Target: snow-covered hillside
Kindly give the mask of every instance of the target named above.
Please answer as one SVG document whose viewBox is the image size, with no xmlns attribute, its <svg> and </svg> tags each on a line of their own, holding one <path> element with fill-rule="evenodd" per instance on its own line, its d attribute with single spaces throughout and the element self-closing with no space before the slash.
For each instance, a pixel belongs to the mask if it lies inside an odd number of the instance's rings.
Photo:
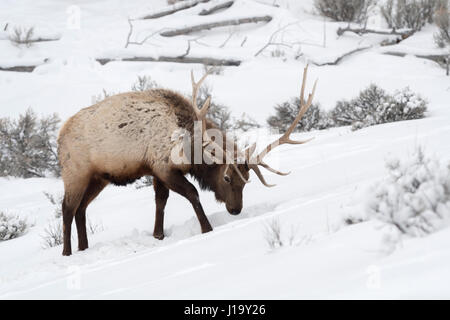
<svg viewBox="0 0 450 320">
<path fill-rule="evenodd" d="M 172 38 L 155 36 L 143 45 L 125 45 L 129 29 L 128 20 L 159 10 L 167 4 L 162 0 L 107 1 L 5 0 L 0 2 L 0 26 L 34 26 L 36 36 L 60 38 L 56 41 L 34 43 L 30 48 L 14 46 L 7 38 L 7 31 L 0 31 L 0 67 L 37 65 L 33 72 L 0 71 L 0 117 L 16 117 L 30 107 L 44 115 L 55 112 L 65 119 L 92 103 L 92 97 L 105 90 L 111 93 L 128 92 L 138 75 L 150 75 L 159 85 L 190 94 L 190 70 L 203 73 L 203 65 L 160 62 L 136 62 L 114 61 L 102 65 L 95 59 L 143 56 L 179 56 L 185 53 L 189 40 L 199 38 L 191 43 L 190 55 L 237 59 L 243 62 L 237 67 L 225 67 L 222 74 L 210 76 L 207 81 L 213 88 L 213 99 L 230 107 L 233 115 L 249 114 L 264 126 L 275 105 L 299 94 L 301 71 L 310 62 L 309 79 L 319 78 L 315 100 L 328 110 L 339 100 L 352 98 L 372 82 L 391 92 L 408 86 L 429 101 L 429 111 L 425 119 L 390 123 L 353 131 L 348 127 L 294 134 L 299 139 L 315 136 L 314 140 L 302 146 L 281 146 L 266 158 L 271 165 L 293 173 L 283 178 L 266 172 L 267 179 L 278 186 L 266 189 L 254 176 L 244 190 L 244 209 L 238 217 L 228 214 L 224 205 L 216 202 L 211 192 L 200 192 L 201 201 L 215 231 L 203 235 L 190 204 L 172 191 L 166 209 L 165 238 L 162 242 L 152 237 L 155 207 L 153 188 L 137 189 L 133 186 L 106 188 L 88 209 L 88 218 L 98 231 L 89 235 L 90 249 L 65 257 L 61 256 L 62 246 L 44 249 L 42 237 L 49 225 L 56 222 L 54 208 L 43 193 L 63 194 L 62 180 L 52 178 L 0 178 L 0 211 L 19 215 L 33 225 L 22 237 L 0 242 L 0 299 L 29 298 L 88 298 L 107 299 L 130 298 L 172 299 L 269 298 L 450 298 L 450 292 L 450 227 L 421 238 L 402 237 L 393 243 L 390 239 L 396 234 L 376 219 L 348 226 L 344 222 L 345 216 L 363 214 L 370 187 L 386 174 L 385 160 L 392 157 L 405 158 L 419 146 L 445 163 L 450 162 L 450 79 L 436 62 L 412 56 L 400 57 L 384 54 L 387 49 L 378 44 L 390 36 L 345 34 L 338 38 L 336 31 L 340 25 L 313 14 L 313 1 L 279 1 L 279 9 L 270 5 L 273 1 L 236 0 L 233 6 L 212 16 L 198 16 L 205 3 L 160 19 L 134 21 L 133 41 L 139 41 L 157 30 L 230 18 L 271 15 L 274 19 L 267 23 L 220 29 Z M 388 50 L 420 54 L 442 53 L 431 40 L 436 27 L 428 25 L 423 30 Z M 254 57 L 277 29 L 290 24 L 283 40 L 291 44 L 281 57 L 271 57 L 273 47 Z M 292 238 L 289 244 L 271 251 L 267 244 L 267 226 L 278 220 L 284 239 Z M 246 133 L 244 139 L 256 141 L 261 148 L 276 137 L 264 128 Z M 322 63 L 331 62 L 344 53 L 361 48 L 367 48 L 335 65 L 317 66 Z M 69 27 L 74 3 L 80 10 L 80 29 Z M 369 22 L 371 27 L 384 27 L 376 14 Z"/>
</svg>

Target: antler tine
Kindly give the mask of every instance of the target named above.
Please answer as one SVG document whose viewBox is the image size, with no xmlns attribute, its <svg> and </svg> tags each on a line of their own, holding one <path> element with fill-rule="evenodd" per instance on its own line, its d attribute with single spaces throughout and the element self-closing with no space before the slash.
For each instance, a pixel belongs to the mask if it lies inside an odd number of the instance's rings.
<svg viewBox="0 0 450 320">
<path fill-rule="evenodd" d="M 282 176 L 286 176 L 290 174 L 291 172 L 284 173 L 284 172 L 279 171 L 272 168 L 264 162 L 262 161 L 258 164 L 260 165 L 269 171 L 270 171 L 274 173 Z"/>
<path fill-rule="evenodd" d="M 195 82 L 193 70 L 191 70 L 191 75 L 192 91 L 192 103 L 198 120 L 201 120 L 205 118 L 207 112 L 210 105 L 211 97 L 208 97 L 201 109 L 198 107 L 197 102 L 197 98 L 198 92 L 203 82 L 206 78 L 211 72 L 213 68 L 209 68 L 206 72 L 198 82 Z"/>
<path fill-rule="evenodd" d="M 256 174 L 261 182 L 267 187 L 273 187 L 276 185 L 274 184 L 268 184 L 265 179 L 258 167 L 258 165 L 254 164 L 253 164 L 249 166 Z"/>
<path fill-rule="evenodd" d="M 315 82 L 311 93 L 309 94 L 308 99 L 305 104 L 304 94 L 306 85 L 307 75 L 309 64 L 304 68 L 303 77 L 300 95 L 300 109 L 295 119 L 283 135 L 278 139 L 263 149 L 261 153 L 257 155 L 256 160 L 256 164 L 252 164 L 251 167 L 255 172 L 263 184 L 267 186 L 273 186 L 267 184 L 264 179 L 258 167 L 259 164 L 266 169 L 274 173 L 281 175 L 285 175 L 290 174 L 281 172 L 270 167 L 270 166 L 263 162 L 263 158 L 273 149 L 280 145 L 285 144 L 303 144 L 313 139 L 310 139 L 302 141 L 297 141 L 290 139 L 290 135 L 294 130 L 297 125 L 312 104 L 316 89 L 317 85 L 317 79 Z"/>
</svg>

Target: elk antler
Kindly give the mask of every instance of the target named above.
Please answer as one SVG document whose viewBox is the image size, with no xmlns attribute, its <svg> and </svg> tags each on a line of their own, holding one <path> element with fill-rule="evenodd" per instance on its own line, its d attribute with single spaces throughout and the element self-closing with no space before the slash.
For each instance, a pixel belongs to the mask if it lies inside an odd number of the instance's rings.
<svg viewBox="0 0 450 320">
<path fill-rule="evenodd" d="M 300 109 L 298 114 L 293 122 L 284 134 L 278 139 L 269 145 L 260 153 L 255 157 L 251 156 L 255 149 L 254 147 L 250 148 L 252 152 L 249 152 L 246 156 L 249 168 L 253 170 L 264 185 L 268 187 L 272 187 L 275 185 L 271 185 L 266 182 L 258 166 L 261 166 L 270 171 L 279 175 L 288 175 L 290 173 L 284 173 L 276 170 L 272 168 L 264 162 L 263 163 L 263 158 L 272 150 L 278 146 L 284 144 L 303 144 L 313 139 L 301 141 L 295 141 L 290 139 L 290 135 L 294 130 L 298 123 L 311 105 L 313 100 L 317 83 L 317 79 L 315 82 L 313 88 L 312 93 L 309 94 L 308 99 L 305 104 L 304 95 L 307 75 L 308 65 L 304 69 L 300 98 Z"/>
<path fill-rule="evenodd" d="M 204 140 L 202 144 L 204 146 L 208 145 L 212 145 L 216 150 L 220 150 L 222 153 L 222 155 L 228 154 L 228 149 L 226 151 L 210 138 L 206 130 L 206 120 L 205 120 L 207 112 L 210 106 L 211 96 L 208 97 L 201 108 L 198 107 L 197 102 L 197 98 L 198 92 L 203 82 L 213 69 L 211 68 L 206 71 L 206 72 L 201 79 L 197 82 L 195 82 L 193 71 L 191 71 L 192 93 L 192 104 L 195 115 L 196 113 L 197 120 L 202 122 L 202 136 Z M 228 164 L 224 172 L 224 179 L 227 174 L 230 165 L 231 165 L 238 175 L 243 181 L 245 183 L 250 182 L 245 179 L 240 171 L 234 163 Z M 205 153 L 213 162 L 221 162 L 218 158 L 211 154 Z M 224 159 L 227 159 L 226 155 Z"/>
</svg>

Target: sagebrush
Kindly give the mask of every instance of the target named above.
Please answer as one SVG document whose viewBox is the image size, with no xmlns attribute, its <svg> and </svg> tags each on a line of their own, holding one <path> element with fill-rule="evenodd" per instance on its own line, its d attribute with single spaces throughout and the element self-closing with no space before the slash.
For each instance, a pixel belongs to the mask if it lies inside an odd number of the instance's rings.
<svg viewBox="0 0 450 320">
<path fill-rule="evenodd" d="M 324 16 L 332 19 L 336 21 L 340 21 L 353 22 L 363 23 L 367 20 L 368 12 L 375 2 L 374 0 L 315 0 L 314 4 L 319 13 Z"/>
<path fill-rule="evenodd" d="M 30 47 L 33 43 L 34 27 L 27 27 L 29 28 L 23 27 L 15 27 L 12 34 L 9 36 L 9 40 L 16 46 L 25 45 L 26 47 Z"/>
<path fill-rule="evenodd" d="M 337 102 L 335 107 L 328 112 L 321 109 L 318 104 L 313 104 L 303 117 L 294 130 L 298 132 L 304 131 L 319 130 L 333 127 L 350 126 L 355 130 L 374 125 L 398 121 L 420 119 L 425 117 L 427 109 L 428 102 L 419 95 L 411 91 L 408 87 L 394 93 L 390 94 L 376 85 L 373 84 L 361 91 L 357 97 L 351 100 L 342 100 Z M 299 98 L 294 98 L 275 106 L 275 115 L 269 117 L 267 121 L 270 127 L 279 131 L 285 132 L 295 118 L 299 111 L 300 106 L 300 102 Z"/>
<path fill-rule="evenodd" d="M 432 23 L 435 12 L 443 2 L 448 0 L 388 0 L 380 7 L 382 15 L 390 28 L 399 29 L 408 28 L 418 32 L 427 23 Z"/>
<path fill-rule="evenodd" d="M 3 212 L 0 212 L 0 241 L 4 241 L 19 237 L 25 233 L 29 226 L 26 220 L 21 218 L 16 215 L 9 215 Z"/>
<path fill-rule="evenodd" d="M 38 177 L 44 177 L 50 174 L 58 176 L 60 172 L 57 155 L 57 143 L 56 139 L 57 131 L 60 121 L 59 117 L 55 114 L 45 117 L 39 118 L 32 109 L 28 109 L 25 114 L 20 115 L 17 120 L 12 120 L 8 118 L 4 118 L 0 119 L 0 174 L 3 176 L 12 176 L 25 178 Z"/>
<path fill-rule="evenodd" d="M 396 227 L 401 233 L 413 236 L 423 236 L 447 226 L 450 221 L 450 163 L 444 164 L 437 158 L 426 156 L 422 148 L 417 148 L 409 158 L 402 160 L 396 158 L 386 162 L 387 176 L 383 180 L 373 186 L 370 197 L 367 202 L 368 215 Z"/>
</svg>

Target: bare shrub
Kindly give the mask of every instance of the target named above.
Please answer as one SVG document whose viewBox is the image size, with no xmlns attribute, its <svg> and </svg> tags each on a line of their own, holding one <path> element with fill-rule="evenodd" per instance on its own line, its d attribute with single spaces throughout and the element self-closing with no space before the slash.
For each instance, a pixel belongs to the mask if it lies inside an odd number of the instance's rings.
<svg viewBox="0 0 450 320">
<path fill-rule="evenodd" d="M 209 74 L 218 75 L 222 75 L 224 71 L 224 67 L 222 66 L 212 66 L 212 67 L 208 65 L 204 64 L 203 65 L 204 73 L 210 72 L 209 73 Z"/>
<path fill-rule="evenodd" d="M 423 236 L 440 229 L 450 224 L 450 164 L 443 165 L 438 158 L 427 157 L 422 148 L 417 148 L 411 157 L 404 159 L 392 159 L 386 162 L 387 176 L 381 181 L 372 187 L 371 194 L 367 202 L 367 208 L 369 216 L 380 220 L 397 228 L 401 233 L 413 236 Z"/>
<path fill-rule="evenodd" d="M 284 246 L 292 246 L 296 243 L 297 229 L 292 227 L 288 233 L 282 226 L 279 219 L 274 218 L 264 225 L 264 238 L 270 250 L 275 250 Z M 299 243 L 306 242 L 310 237 L 303 237 Z"/>
<path fill-rule="evenodd" d="M 102 89 L 102 93 L 95 95 L 91 97 L 91 102 L 92 104 L 96 104 L 111 96 L 115 94 L 116 93 L 109 92 L 104 89 Z"/>
<path fill-rule="evenodd" d="M 58 222 L 53 222 L 48 225 L 44 230 L 43 234 L 41 235 L 42 241 L 42 247 L 45 249 L 51 248 L 62 244 L 63 242 L 63 230 L 61 221 L 56 221 Z"/>
<path fill-rule="evenodd" d="M 133 84 L 131 89 L 134 91 L 145 91 L 158 87 L 158 86 L 157 82 L 153 81 L 151 77 L 149 76 L 138 76 L 138 78 L 134 84 Z"/>
<path fill-rule="evenodd" d="M 224 130 L 228 130 L 232 128 L 232 122 L 231 113 L 228 107 L 211 101 L 211 103 L 206 117 L 214 123 L 219 129 Z M 199 90 L 197 100 L 199 106 L 203 106 L 204 102 L 206 101 L 208 97 L 212 95 L 212 88 L 206 85 L 203 85 Z"/>
<path fill-rule="evenodd" d="M 50 173 L 58 176 L 60 172 L 57 156 L 56 132 L 60 121 L 59 117 L 55 114 L 47 117 L 43 117 L 39 119 L 32 109 L 28 109 L 25 114 L 19 116 L 19 119 L 13 121 L 8 118 L 0 119 L 0 174 L 5 175 L 27 178 L 36 177 L 43 177 Z"/>
<path fill-rule="evenodd" d="M 257 123 L 258 122 L 245 113 L 243 113 L 240 118 L 238 118 L 234 119 L 233 124 L 233 130 L 240 130 L 245 132 L 250 130 L 253 129 L 262 127 Z"/>
<path fill-rule="evenodd" d="M 385 4 L 380 6 L 382 15 L 390 27 L 396 29 L 407 28 L 418 31 L 427 23 L 433 22 L 433 16 L 439 4 L 443 0 L 387 0 Z"/>
<path fill-rule="evenodd" d="M 324 16 L 332 19 L 336 21 L 342 21 L 362 23 L 366 21 L 368 16 L 368 12 L 374 3 L 374 0 L 315 0 L 314 4 L 319 13 Z"/>
<path fill-rule="evenodd" d="M 276 114 L 268 118 L 267 122 L 271 128 L 279 130 L 281 132 L 285 132 L 293 122 L 300 109 L 300 99 L 296 97 L 290 100 L 277 105 L 275 108 Z M 332 126 L 329 119 L 328 113 L 322 110 L 319 105 L 313 103 L 300 121 L 294 130 L 298 132 L 305 131 L 326 129 Z"/>
<path fill-rule="evenodd" d="M 100 222 L 93 222 L 92 220 L 88 219 L 87 220 L 87 232 L 92 235 L 100 232 L 104 231 L 104 227 L 102 223 Z"/>
<path fill-rule="evenodd" d="M 0 241 L 4 241 L 19 237 L 25 233 L 29 226 L 26 220 L 22 219 L 16 215 L 7 215 L 6 213 L 0 212 Z"/>
<path fill-rule="evenodd" d="M 55 195 L 44 191 L 43 193 L 45 196 L 54 207 L 54 214 L 55 218 L 60 218 L 62 215 L 62 203 L 64 198 L 63 194 L 59 194 Z"/>
<path fill-rule="evenodd" d="M 439 30 L 434 36 L 436 44 L 440 47 L 443 48 L 448 45 L 450 45 L 450 13 L 447 1 L 443 0 L 439 3 L 439 6 L 435 14 L 434 20 L 439 29 Z"/>
<path fill-rule="evenodd" d="M 10 35 L 9 39 L 13 44 L 17 46 L 24 45 L 29 48 L 33 43 L 32 38 L 34 34 L 34 27 L 24 28 L 26 27 L 15 27 L 13 31 L 12 35 Z"/>
</svg>

